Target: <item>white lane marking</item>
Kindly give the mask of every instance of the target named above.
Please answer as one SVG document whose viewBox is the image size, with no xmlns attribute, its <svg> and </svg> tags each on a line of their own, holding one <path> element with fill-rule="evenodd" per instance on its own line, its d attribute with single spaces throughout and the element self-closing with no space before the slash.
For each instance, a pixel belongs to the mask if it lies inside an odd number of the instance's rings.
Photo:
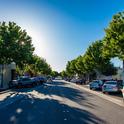
<svg viewBox="0 0 124 124">
<path fill-rule="evenodd" d="M 17 117 L 14 116 L 10 117 L 10 121 L 13 122 L 17 121 L 16 120 L 16 118 Z"/>
<path fill-rule="evenodd" d="M 65 122 L 67 119 L 68 118 L 64 118 Z"/>
<path fill-rule="evenodd" d="M 16 109 L 16 113 L 20 114 L 20 112 L 21 114 L 23 110 L 21 108 L 17 108 L 19 109 Z"/>
</svg>

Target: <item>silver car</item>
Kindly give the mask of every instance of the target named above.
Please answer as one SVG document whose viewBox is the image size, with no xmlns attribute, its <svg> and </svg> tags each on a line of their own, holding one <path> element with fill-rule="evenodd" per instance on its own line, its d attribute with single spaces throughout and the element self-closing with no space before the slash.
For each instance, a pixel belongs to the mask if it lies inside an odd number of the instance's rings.
<svg viewBox="0 0 124 124">
<path fill-rule="evenodd" d="M 89 85 L 90 89 L 97 89 L 101 90 L 102 89 L 103 81 L 99 80 L 93 80 Z"/>
<path fill-rule="evenodd" d="M 118 82 L 116 81 L 106 81 L 102 87 L 102 91 L 103 93 L 108 92 L 120 92 L 121 89 Z"/>
</svg>

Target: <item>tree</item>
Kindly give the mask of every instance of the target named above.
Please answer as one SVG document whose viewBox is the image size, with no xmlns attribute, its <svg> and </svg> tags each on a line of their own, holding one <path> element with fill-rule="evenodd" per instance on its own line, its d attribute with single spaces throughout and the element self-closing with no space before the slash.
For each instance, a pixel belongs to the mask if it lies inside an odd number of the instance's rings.
<svg viewBox="0 0 124 124">
<path fill-rule="evenodd" d="M 46 62 L 46 60 L 36 55 L 33 55 L 31 60 L 29 64 L 27 65 L 30 66 L 29 70 L 33 70 L 31 71 L 35 74 L 34 75 L 40 74 L 45 75 L 51 74 L 52 69 L 51 69 L 50 65 Z"/>
<path fill-rule="evenodd" d="M 62 78 L 66 78 L 68 76 L 66 72 L 67 71 L 62 71 L 60 74 Z"/>
<path fill-rule="evenodd" d="M 3 63 L 7 64 L 13 61 L 16 62 L 17 65 L 21 67 L 25 64 L 27 64 L 30 60 L 34 50 L 34 48 L 32 44 L 32 40 L 30 36 L 29 36 L 25 30 L 22 30 L 20 26 L 16 25 L 17 24 L 13 22 L 9 22 L 8 24 L 4 22 L 0 23 L 0 63 L 3 64 Z"/>
<path fill-rule="evenodd" d="M 76 63 L 77 60 L 75 59 L 71 61 L 68 61 L 67 65 L 66 66 L 66 72 L 69 77 L 72 77 L 77 74 Z"/>
<path fill-rule="evenodd" d="M 124 61 L 124 12 L 121 12 L 117 13 L 117 14 L 113 16 L 112 20 L 109 24 L 109 25 L 105 30 L 106 35 L 105 36 L 103 44 L 104 44 L 103 51 L 103 55 L 106 57 L 112 58 L 113 57 L 117 57 L 122 60 Z"/>
<path fill-rule="evenodd" d="M 77 57 L 75 65 L 76 69 L 76 71 L 78 74 L 78 75 L 82 76 L 86 74 L 86 69 L 84 65 L 84 57 L 82 56 L 78 56 L 80 57 Z"/>
<path fill-rule="evenodd" d="M 106 57 L 107 58 L 103 57 L 102 53 L 103 45 L 103 41 L 99 40 L 101 41 L 96 41 L 91 44 L 87 50 L 84 58 L 85 60 L 85 65 L 86 67 L 90 72 L 95 70 L 96 71 L 102 73 L 104 73 L 105 75 L 112 74 L 110 75 L 115 74 L 116 69 L 114 67 L 111 63 L 110 60 L 110 58 Z"/>
<path fill-rule="evenodd" d="M 52 77 L 56 77 L 60 75 L 57 71 L 52 71 L 51 74 Z"/>
</svg>

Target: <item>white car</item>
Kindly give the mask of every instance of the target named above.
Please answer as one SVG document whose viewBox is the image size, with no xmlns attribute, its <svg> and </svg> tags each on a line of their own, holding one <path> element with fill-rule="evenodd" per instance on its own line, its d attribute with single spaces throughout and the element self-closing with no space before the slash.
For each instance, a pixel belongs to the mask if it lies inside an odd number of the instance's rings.
<svg viewBox="0 0 124 124">
<path fill-rule="evenodd" d="M 106 81 L 102 87 L 102 91 L 103 93 L 108 92 L 120 92 L 121 90 L 121 89 L 118 82 L 116 81 Z"/>
</svg>

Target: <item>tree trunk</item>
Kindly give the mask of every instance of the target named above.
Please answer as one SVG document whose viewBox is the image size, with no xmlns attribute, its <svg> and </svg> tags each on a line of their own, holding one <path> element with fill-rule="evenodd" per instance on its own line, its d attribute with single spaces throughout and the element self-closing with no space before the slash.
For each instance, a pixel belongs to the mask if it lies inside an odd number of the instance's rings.
<svg viewBox="0 0 124 124">
<path fill-rule="evenodd" d="M 122 66 L 123 69 L 123 73 L 124 71 L 124 59 L 123 62 L 123 68 Z"/>
</svg>

